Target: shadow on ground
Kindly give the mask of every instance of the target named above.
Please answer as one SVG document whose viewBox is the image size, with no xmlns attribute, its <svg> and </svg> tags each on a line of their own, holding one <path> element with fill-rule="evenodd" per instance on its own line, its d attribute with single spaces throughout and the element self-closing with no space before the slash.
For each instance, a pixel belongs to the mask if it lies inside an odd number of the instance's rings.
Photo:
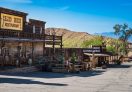
<svg viewBox="0 0 132 92">
<path fill-rule="evenodd" d="M 114 64 L 110 64 L 109 63 L 108 68 L 128 68 L 132 67 L 132 65 L 120 65 Z"/>
<path fill-rule="evenodd" d="M 93 70 L 84 72 L 76 73 L 59 73 L 45 72 L 39 72 L 25 73 L 0 73 L 0 75 L 13 76 L 27 77 L 42 78 L 59 78 L 72 77 L 76 76 L 81 77 L 90 77 L 99 75 L 104 74 L 102 73 L 106 71 L 103 70 Z"/>
<path fill-rule="evenodd" d="M 57 86 L 67 86 L 67 84 L 53 83 L 48 83 L 36 81 L 34 81 L 30 79 L 26 79 L 14 78 L 5 78 L 1 77 L 3 78 L 0 77 L 0 83 L 4 83 L 17 84 L 35 84 L 44 85 Z"/>
</svg>

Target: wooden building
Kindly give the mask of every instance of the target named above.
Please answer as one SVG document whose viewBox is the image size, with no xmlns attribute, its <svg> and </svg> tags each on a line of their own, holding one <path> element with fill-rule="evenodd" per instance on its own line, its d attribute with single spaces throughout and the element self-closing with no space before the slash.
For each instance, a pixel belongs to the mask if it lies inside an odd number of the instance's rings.
<svg viewBox="0 0 132 92">
<path fill-rule="evenodd" d="M 102 64 L 102 62 L 106 62 L 107 61 L 107 57 L 111 56 L 110 55 L 106 50 L 106 46 L 104 45 L 100 46 L 92 46 L 92 48 L 89 48 L 83 49 L 83 51 L 85 58 L 83 59 L 88 58 L 89 60 L 90 61 L 91 61 L 97 64 L 97 66 L 101 66 Z M 85 61 L 85 60 L 84 59 L 84 61 Z"/>
<path fill-rule="evenodd" d="M 36 60 L 40 57 L 45 58 L 43 57 L 47 57 L 49 58 L 45 61 L 53 61 L 55 63 L 59 63 L 54 60 L 58 61 L 59 56 L 64 57 L 64 61 L 68 61 L 72 58 L 77 59 L 74 61 L 81 62 L 88 60 L 88 61 L 95 60 L 93 57 L 97 57 L 97 59 L 98 63 L 102 61 L 106 61 L 108 56 L 109 57 L 111 56 L 110 53 L 106 52 L 106 46 L 94 46 L 91 48 L 62 48 L 62 36 L 57 36 L 54 34 L 45 34 L 45 26 L 46 22 L 39 20 L 33 19 L 29 19 L 28 23 L 27 20 L 27 13 L 22 12 L 9 9 L 0 7 L 0 66 L 12 65 L 14 66 L 15 65 L 19 66 L 27 64 L 35 64 L 40 62 L 40 60 Z M 48 46 L 47 48 L 47 44 L 49 46 L 50 44 L 50 49 Z M 60 48 L 56 48 L 56 44 L 58 47 Z M 110 60 L 113 60 L 113 56 L 112 59 Z M 62 62 L 60 63 L 65 63 L 63 62 Z"/>
<path fill-rule="evenodd" d="M 88 62 L 92 63 L 90 62 L 96 63 L 96 66 L 102 66 L 102 64 L 103 62 L 108 63 L 106 62 L 111 62 L 116 59 L 117 59 L 117 55 L 113 55 L 112 53 L 106 51 L 106 46 L 93 46 L 90 48 L 63 48 L 65 59 L 65 61 L 70 59 L 74 56 L 76 58 L 76 62 Z"/>
<path fill-rule="evenodd" d="M 0 7 L 0 45 L 0 65 L 20 65 L 24 63 L 28 63 L 29 59 L 31 59 L 32 63 L 35 63 L 35 58 L 39 56 L 43 56 L 43 58 L 46 54 L 47 56 L 46 45 L 51 45 L 52 48 L 55 49 L 55 45 L 61 46 L 59 47 L 62 48 L 62 36 L 56 36 L 55 34 L 49 35 L 45 34 L 45 26 L 46 22 L 39 20 L 33 19 L 29 19 L 29 22 L 25 21 L 27 20 L 27 15 L 29 14 L 22 12 L 13 10 L 5 8 Z M 55 53 L 53 50 L 53 55 L 54 57 Z"/>
</svg>

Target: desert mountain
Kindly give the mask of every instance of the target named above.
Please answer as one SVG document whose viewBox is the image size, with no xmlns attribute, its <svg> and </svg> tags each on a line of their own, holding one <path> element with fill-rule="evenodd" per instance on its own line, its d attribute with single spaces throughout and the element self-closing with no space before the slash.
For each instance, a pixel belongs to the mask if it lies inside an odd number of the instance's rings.
<svg viewBox="0 0 132 92">
<path fill-rule="evenodd" d="M 67 29 L 59 28 L 47 28 L 45 32 L 47 33 L 45 34 L 53 34 L 51 33 L 55 32 L 55 34 L 59 36 L 62 35 L 63 35 L 63 44 L 65 48 L 67 47 L 70 48 L 74 48 L 72 47 L 76 48 L 74 47 L 78 48 L 82 47 L 82 45 L 83 41 L 88 40 L 90 40 L 96 37 L 95 35 L 92 35 L 86 32 L 79 32 L 71 31 Z M 111 39 L 112 38 L 108 38 L 106 36 L 104 40 L 108 40 L 107 41 Z"/>
</svg>

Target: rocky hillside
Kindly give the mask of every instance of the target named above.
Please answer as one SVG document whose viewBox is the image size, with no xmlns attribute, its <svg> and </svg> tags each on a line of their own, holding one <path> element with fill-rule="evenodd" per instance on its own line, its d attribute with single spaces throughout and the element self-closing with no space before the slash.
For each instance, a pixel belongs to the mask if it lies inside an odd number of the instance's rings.
<svg viewBox="0 0 132 92">
<path fill-rule="evenodd" d="M 65 29 L 59 28 L 47 28 L 46 30 L 46 34 L 52 34 L 55 30 L 56 35 L 63 35 L 63 43 L 64 47 L 70 47 L 68 48 L 77 47 L 82 47 L 82 45 L 83 41 L 88 40 L 90 40 L 96 37 L 95 35 L 92 35 L 85 32 L 76 32 Z M 105 40 L 108 40 L 108 38 L 105 38 Z"/>
</svg>

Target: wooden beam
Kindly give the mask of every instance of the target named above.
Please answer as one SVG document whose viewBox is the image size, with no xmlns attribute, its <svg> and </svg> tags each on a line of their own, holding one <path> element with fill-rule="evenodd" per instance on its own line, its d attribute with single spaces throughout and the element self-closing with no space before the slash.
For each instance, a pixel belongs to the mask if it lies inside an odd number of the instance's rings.
<svg viewBox="0 0 132 92">
<path fill-rule="evenodd" d="M 32 62 L 34 62 L 34 42 L 32 42 L 32 49 L 31 56 L 32 54 L 31 58 L 32 56 Z"/>
</svg>

